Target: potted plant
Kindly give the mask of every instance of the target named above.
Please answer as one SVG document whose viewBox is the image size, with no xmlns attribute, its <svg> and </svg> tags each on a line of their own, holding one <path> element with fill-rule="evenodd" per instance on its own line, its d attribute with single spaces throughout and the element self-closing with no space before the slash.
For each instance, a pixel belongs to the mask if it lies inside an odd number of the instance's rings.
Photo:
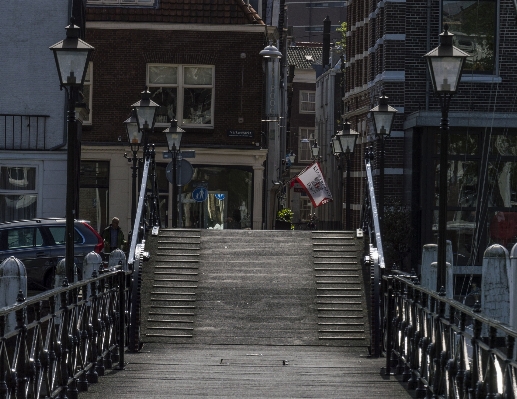
<svg viewBox="0 0 517 399">
<path fill-rule="evenodd" d="M 294 214 L 293 211 L 288 208 L 285 208 L 278 211 L 275 223 L 275 230 L 291 230 L 292 226 L 291 222 Z"/>
</svg>

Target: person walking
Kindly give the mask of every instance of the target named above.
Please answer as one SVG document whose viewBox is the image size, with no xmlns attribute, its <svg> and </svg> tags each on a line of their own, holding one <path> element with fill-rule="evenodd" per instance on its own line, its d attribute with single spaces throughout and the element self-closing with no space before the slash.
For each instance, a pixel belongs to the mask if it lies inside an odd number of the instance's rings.
<svg viewBox="0 0 517 399">
<path fill-rule="evenodd" d="M 119 220 L 117 217 L 113 217 L 111 223 L 108 227 L 104 229 L 102 233 L 102 237 L 104 241 L 104 253 L 110 253 L 116 249 L 124 250 L 126 242 L 124 239 L 124 235 L 119 225 Z"/>
</svg>

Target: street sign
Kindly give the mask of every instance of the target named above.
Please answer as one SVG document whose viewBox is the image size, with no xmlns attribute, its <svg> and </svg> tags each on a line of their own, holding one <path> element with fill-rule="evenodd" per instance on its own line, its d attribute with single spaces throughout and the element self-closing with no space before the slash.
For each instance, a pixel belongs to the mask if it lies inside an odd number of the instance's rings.
<svg viewBox="0 0 517 399">
<path fill-rule="evenodd" d="M 192 192 L 192 198 L 197 202 L 204 202 L 208 197 L 208 191 L 206 188 L 199 186 Z"/>
<path fill-rule="evenodd" d="M 184 150 L 186 151 L 181 151 L 181 154 L 182 158 L 195 158 L 195 150 Z M 172 153 L 167 151 L 165 152 L 163 152 L 163 158 L 166 159 L 172 158 Z"/>
<path fill-rule="evenodd" d="M 184 159 L 180 160 L 182 161 L 178 161 L 176 173 L 176 179 L 177 185 L 183 186 L 189 183 L 193 176 L 194 170 L 190 162 Z M 173 181 L 173 160 L 166 166 L 166 178 L 172 185 Z"/>
</svg>

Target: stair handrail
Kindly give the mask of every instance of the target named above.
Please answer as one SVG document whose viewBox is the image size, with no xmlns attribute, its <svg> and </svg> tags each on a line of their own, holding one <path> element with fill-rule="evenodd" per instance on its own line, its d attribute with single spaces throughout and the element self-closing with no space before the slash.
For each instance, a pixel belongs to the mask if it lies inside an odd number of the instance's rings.
<svg viewBox="0 0 517 399">
<path fill-rule="evenodd" d="M 385 269 L 385 261 L 383 251 L 382 240 L 377 205 L 376 201 L 370 160 L 374 157 L 370 152 L 366 151 L 365 156 L 365 161 L 367 177 L 367 193 L 366 200 L 363 204 L 363 209 L 362 213 L 363 219 L 363 229 L 370 235 L 370 243 L 376 248 L 378 255 L 378 264 L 381 269 Z M 373 221 L 373 226 L 371 225 Z"/>
</svg>

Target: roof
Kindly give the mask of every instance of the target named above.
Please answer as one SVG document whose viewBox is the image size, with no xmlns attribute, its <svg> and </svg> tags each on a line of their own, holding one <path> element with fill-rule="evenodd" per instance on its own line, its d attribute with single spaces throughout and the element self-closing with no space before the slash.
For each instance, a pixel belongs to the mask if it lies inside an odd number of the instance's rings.
<svg viewBox="0 0 517 399">
<path fill-rule="evenodd" d="M 131 7 L 127 5 L 99 6 L 88 4 L 86 14 L 87 21 L 110 21 L 133 22 L 163 22 L 189 24 L 237 24 L 242 25 L 246 24 L 265 25 L 257 12 L 248 4 L 243 0 L 156 0 L 158 7 Z"/>
<path fill-rule="evenodd" d="M 322 47 L 294 46 L 289 46 L 287 49 L 287 57 L 288 65 L 294 65 L 298 69 L 313 69 L 312 64 L 321 64 L 322 54 Z"/>
</svg>

